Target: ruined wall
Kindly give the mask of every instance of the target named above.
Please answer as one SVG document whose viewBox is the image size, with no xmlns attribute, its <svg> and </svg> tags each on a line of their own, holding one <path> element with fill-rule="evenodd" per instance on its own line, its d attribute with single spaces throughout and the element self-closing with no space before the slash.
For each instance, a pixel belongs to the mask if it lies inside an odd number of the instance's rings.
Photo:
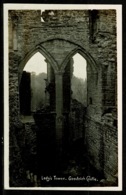
<svg viewBox="0 0 126 195">
<path fill-rule="evenodd" d="M 118 170 L 117 166 L 118 162 L 118 138 L 117 129 L 112 127 L 109 126 L 111 125 L 105 124 L 101 125 L 103 126 L 104 132 L 104 171 L 105 177 L 109 180 L 117 179 L 118 175 Z"/>
<path fill-rule="evenodd" d="M 85 137 L 85 142 L 87 146 L 90 158 L 90 161 L 94 167 L 94 164 L 97 169 L 102 171 L 106 179 L 110 180 L 114 180 L 116 177 L 118 173 L 118 166 L 117 168 L 118 160 L 118 144 L 117 131 L 116 127 L 113 127 L 113 125 L 103 122 L 97 122 L 88 118 L 86 118 L 86 127 L 85 132 L 86 130 Z"/>
<path fill-rule="evenodd" d="M 10 145 L 9 149 L 10 154 L 9 159 L 10 164 L 9 168 L 10 178 L 9 177 L 10 185 L 11 187 L 15 186 L 16 187 L 22 187 L 27 185 L 26 172 L 28 170 L 33 173 L 35 174 L 37 170 L 37 166 L 36 162 L 37 156 L 36 157 L 37 151 L 37 146 L 36 144 L 37 138 L 36 134 L 37 128 L 34 122 L 27 122 L 21 121 L 23 122 L 18 123 L 17 122 L 15 127 L 14 125 L 10 127 L 10 139 L 9 143 Z"/>
<path fill-rule="evenodd" d="M 55 60 L 58 66 L 61 66 L 63 62 L 68 54 L 79 46 L 85 49 L 88 54 L 92 56 L 95 61 L 97 65 L 98 70 L 98 74 L 92 76 L 97 77 L 92 79 L 92 81 L 95 80 L 95 86 L 92 87 L 93 83 L 89 82 L 91 86 L 88 95 L 89 97 L 93 95 L 94 100 L 93 100 L 96 110 L 96 105 L 100 107 L 115 106 L 115 102 L 113 101 L 115 94 L 115 74 L 112 73 L 116 71 L 116 22 L 115 11 L 113 10 L 106 11 L 100 10 L 95 13 L 95 18 L 91 11 L 53 11 L 54 15 L 51 16 L 49 11 L 43 13 L 43 19 L 45 19 L 45 22 L 41 22 L 41 11 L 25 11 L 10 11 L 11 15 L 17 15 L 16 16 L 16 20 L 14 16 L 13 17 L 16 24 L 16 38 L 15 42 L 17 43 L 15 48 L 16 52 L 13 51 L 15 44 L 10 41 L 10 48 L 12 48 L 11 52 L 16 53 L 17 60 L 17 64 L 17 68 L 26 55 L 39 44 L 48 51 Z M 13 26 L 11 23 L 10 31 L 15 31 Z M 68 43 L 64 40 L 72 41 L 71 42 L 76 44 L 76 45 Z M 90 74 L 92 75 L 91 70 L 89 70 Z M 86 61 L 88 58 L 86 55 Z M 47 40 L 51 40 L 47 42 Z"/>
<path fill-rule="evenodd" d="M 87 108 L 88 124 L 86 134 L 86 141 L 89 151 L 89 155 L 93 158 L 92 162 L 95 162 L 97 168 L 100 169 L 104 166 L 104 171 L 107 178 L 110 173 L 108 170 L 115 170 L 117 166 L 117 161 L 110 166 L 107 159 L 111 162 L 115 155 L 117 150 L 116 148 L 117 142 L 116 137 L 110 134 L 111 130 L 115 132 L 114 135 L 117 133 L 114 127 L 109 127 L 104 131 L 104 125 L 99 124 L 97 121 L 101 121 L 102 116 L 109 108 L 113 109 L 116 105 L 116 75 L 115 73 L 117 69 L 116 58 L 116 14 L 114 10 L 109 10 L 87 11 L 89 10 L 73 11 L 54 11 L 50 15 L 51 11 L 46 11 L 42 13 L 43 23 L 41 20 L 41 11 L 39 10 L 34 11 L 24 10 L 26 11 L 19 10 L 15 11 L 9 11 L 9 86 L 10 126 L 10 133 L 20 121 L 19 84 L 21 75 L 26 62 L 36 52 L 41 50 L 41 52 L 53 67 L 56 74 L 57 70 L 63 72 L 69 60 L 77 51 L 87 60 L 87 82 L 88 104 Z M 19 130 L 18 127 L 11 136 L 10 148 L 12 147 L 17 148 L 15 144 L 17 140 L 15 132 Z M 113 146 L 107 138 L 108 133 L 113 139 Z M 112 147 L 115 152 L 111 158 L 110 157 L 109 153 Z M 105 160 L 102 160 L 102 156 L 105 156 Z M 103 148 L 103 143 L 105 143 L 105 147 Z M 12 153 L 14 149 L 9 151 Z M 103 139 L 103 132 L 105 137 Z M 30 138 L 30 134 L 27 136 Z"/>
</svg>

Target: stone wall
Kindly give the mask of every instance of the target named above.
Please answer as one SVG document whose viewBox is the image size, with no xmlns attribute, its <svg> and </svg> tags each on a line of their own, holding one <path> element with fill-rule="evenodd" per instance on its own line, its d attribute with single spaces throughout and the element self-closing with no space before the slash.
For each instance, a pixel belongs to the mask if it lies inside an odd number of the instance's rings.
<svg viewBox="0 0 126 195">
<path fill-rule="evenodd" d="M 118 160 L 118 144 L 117 133 L 117 129 L 111 125 L 107 123 L 102 122 L 97 122 L 89 118 L 88 117 L 86 121 L 85 138 L 85 143 L 87 146 L 88 150 L 88 154 L 90 157 L 90 161 L 98 170 L 102 171 L 106 179 L 110 180 L 115 179 L 114 178 L 118 172 L 118 166 L 117 168 Z"/>
<path fill-rule="evenodd" d="M 23 125 L 21 123 L 17 123 L 15 127 L 14 123 L 13 126 L 10 127 L 9 138 L 9 176 L 10 174 L 9 180 L 9 184 L 12 188 L 12 186 L 19 187 L 19 186 L 21 187 L 25 185 L 26 185 L 25 164 L 25 163 L 22 158 L 22 151 L 25 147 L 24 134 L 23 136 L 24 130 L 25 130 Z"/>
<path fill-rule="evenodd" d="M 21 187 L 25 186 L 27 185 L 26 172 L 28 170 L 33 173 L 35 174 L 37 171 L 37 166 L 36 162 L 37 156 L 37 146 L 36 141 L 37 143 L 37 138 L 36 134 L 37 128 L 34 122 L 25 122 L 25 124 L 22 120 L 22 122 L 16 123 L 16 126 L 10 127 L 10 148 L 9 146 L 10 151 L 10 155 L 9 159 L 10 165 L 9 169 L 10 175 L 10 186 Z M 27 119 L 22 119 L 25 120 Z"/>
</svg>

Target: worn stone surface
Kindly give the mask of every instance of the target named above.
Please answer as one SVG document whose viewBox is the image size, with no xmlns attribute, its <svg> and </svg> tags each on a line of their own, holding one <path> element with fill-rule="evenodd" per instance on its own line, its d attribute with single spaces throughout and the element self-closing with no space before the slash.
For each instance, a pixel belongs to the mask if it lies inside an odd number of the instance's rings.
<svg viewBox="0 0 126 195">
<path fill-rule="evenodd" d="M 115 126 L 108 124 L 102 122 L 102 116 L 107 112 L 110 107 L 112 111 L 117 105 L 117 93 L 116 95 L 117 87 L 116 81 L 117 79 L 116 74 L 117 70 L 116 47 L 116 15 L 115 10 L 85 10 L 77 11 L 67 10 L 53 11 L 49 10 L 42 13 L 42 15 L 44 22 L 41 21 L 41 10 L 19 10 L 15 11 L 10 10 L 9 13 L 9 109 L 10 131 L 10 157 L 14 151 L 17 150 L 18 154 L 16 158 L 10 158 L 11 170 L 15 167 L 15 172 L 21 178 L 17 179 L 17 184 L 12 182 L 12 186 L 24 185 L 19 173 L 17 162 L 18 161 L 23 170 L 24 169 L 21 154 L 22 149 L 26 147 L 22 134 L 25 132 L 25 136 L 27 136 L 27 140 L 32 140 L 35 135 L 32 131 L 32 127 L 25 125 L 20 133 L 22 137 L 22 141 L 19 141 L 17 133 L 20 128 L 16 128 L 17 124 L 21 123 L 20 114 L 19 89 L 20 80 L 24 66 L 31 56 L 32 57 L 38 51 L 42 53 L 54 70 L 55 75 L 59 71 L 62 75 L 66 66 L 71 58 L 78 52 L 87 60 L 87 103 L 88 101 L 86 116 L 87 114 L 87 123 L 84 122 L 85 130 L 85 140 L 90 158 L 89 157 L 90 162 L 96 166 L 96 168 L 104 172 L 106 178 L 110 178 L 116 174 L 118 165 L 117 160 L 117 129 Z M 12 181 L 15 181 L 15 178 L 11 171 L 10 177 Z M 29 142 L 28 145 L 32 148 L 35 143 Z M 67 104 L 69 104 L 69 100 L 66 100 Z M 29 149 L 30 154 L 33 152 Z M 24 173 L 22 170 L 22 176 Z"/>
<path fill-rule="evenodd" d="M 104 174 L 106 178 L 111 178 L 111 180 L 118 171 L 118 166 L 117 168 L 118 160 L 118 149 L 117 130 L 115 126 L 114 128 L 111 124 L 105 123 L 97 122 L 88 118 L 87 117 L 86 123 L 85 142 L 87 146 L 90 158 L 90 162 L 91 162 L 93 166 L 95 163 L 95 167 L 99 170 L 103 171 Z"/>
</svg>

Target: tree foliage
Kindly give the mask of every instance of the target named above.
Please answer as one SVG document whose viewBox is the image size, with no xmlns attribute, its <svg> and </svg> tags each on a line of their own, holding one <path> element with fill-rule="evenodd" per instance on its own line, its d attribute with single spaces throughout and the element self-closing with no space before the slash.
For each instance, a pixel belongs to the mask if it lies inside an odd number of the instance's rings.
<svg viewBox="0 0 126 195">
<path fill-rule="evenodd" d="M 83 80 L 84 79 L 73 76 L 71 82 L 72 97 L 74 99 L 75 99 L 80 102 L 85 106 L 87 106 L 87 79 Z"/>
</svg>

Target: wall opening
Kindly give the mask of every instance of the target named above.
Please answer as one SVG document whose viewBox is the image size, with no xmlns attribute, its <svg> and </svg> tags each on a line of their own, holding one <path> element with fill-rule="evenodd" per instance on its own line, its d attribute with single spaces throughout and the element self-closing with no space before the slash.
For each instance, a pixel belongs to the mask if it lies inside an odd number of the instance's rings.
<svg viewBox="0 0 126 195">
<path fill-rule="evenodd" d="M 20 111 L 21 115 L 31 115 L 31 113 L 36 111 L 40 109 L 46 104 L 48 104 L 48 100 L 46 92 L 47 78 L 47 64 L 43 55 L 38 52 L 32 56 L 26 64 L 23 70 L 22 76 L 20 84 Z"/>
<path fill-rule="evenodd" d="M 71 82 L 71 87 L 72 99 L 76 100 L 81 103 L 86 107 L 87 107 L 87 63 L 85 59 L 78 53 L 73 56 L 73 62 Z"/>
<path fill-rule="evenodd" d="M 75 55 L 71 57 L 66 66 L 65 69 L 63 76 L 63 100 L 64 116 L 65 120 L 64 125 L 64 136 L 63 134 L 64 140 L 64 144 L 67 150 L 68 145 L 70 145 L 78 140 L 80 140 L 80 141 L 84 139 L 84 116 L 86 111 L 87 103 L 87 63 L 85 59 L 78 53 L 75 54 Z"/>
</svg>

